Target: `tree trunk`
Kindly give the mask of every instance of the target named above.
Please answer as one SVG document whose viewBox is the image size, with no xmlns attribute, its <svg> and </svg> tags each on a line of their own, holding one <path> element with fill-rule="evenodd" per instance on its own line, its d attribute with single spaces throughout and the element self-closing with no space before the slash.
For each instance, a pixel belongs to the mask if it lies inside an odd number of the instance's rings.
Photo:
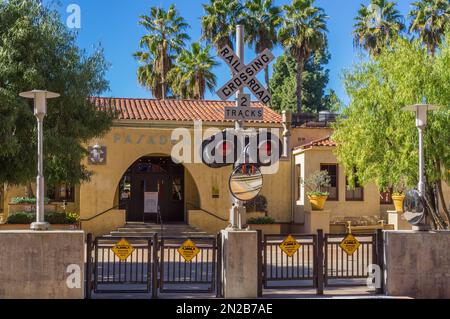
<svg viewBox="0 0 450 319">
<path fill-rule="evenodd" d="M 297 59 L 297 64 L 296 85 L 297 105 L 297 113 L 301 113 L 302 109 L 302 88 L 303 82 L 302 84 L 303 76 L 302 78 L 304 67 L 304 59 Z"/>
<path fill-rule="evenodd" d="M 450 213 L 447 207 L 444 196 L 442 186 L 442 180 L 438 180 L 440 181 L 436 181 L 436 186 L 439 198 L 440 198 L 440 201 L 447 219 L 447 227 L 449 227 L 450 225 Z"/>
<path fill-rule="evenodd" d="M 26 196 L 29 198 L 33 198 L 35 197 L 34 194 L 30 180 L 28 183 L 27 181 L 26 190 Z"/>
<path fill-rule="evenodd" d="M 435 194 L 433 186 L 428 183 L 426 183 L 426 188 L 424 196 L 425 202 L 426 205 L 432 218 L 435 225 L 435 228 L 439 230 L 447 228 L 445 222 L 440 213 L 437 209 L 435 204 L 436 202 Z"/>
</svg>

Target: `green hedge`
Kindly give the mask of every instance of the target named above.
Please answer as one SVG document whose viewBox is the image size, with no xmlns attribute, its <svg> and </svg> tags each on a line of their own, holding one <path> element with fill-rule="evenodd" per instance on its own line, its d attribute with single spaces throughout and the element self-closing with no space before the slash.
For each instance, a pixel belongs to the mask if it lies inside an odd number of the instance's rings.
<svg viewBox="0 0 450 319">
<path fill-rule="evenodd" d="M 247 223 L 250 224 L 275 224 L 275 219 L 271 217 L 267 216 L 263 216 L 265 217 L 253 217 L 248 219 Z"/>
<path fill-rule="evenodd" d="M 28 204 L 35 205 L 36 203 L 36 198 L 20 197 L 15 197 L 11 199 L 11 203 L 14 204 Z M 47 204 L 50 202 L 49 198 L 44 198 L 44 203 Z"/>
<path fill-rule="evenodd" d="M 45 212 L 45 221 L 51 224 L 73 224 L 77 223 L 78 219 L 78 215 L 74 213 L 52 212 Z M 8 216 L 7 221 L 8 224 L 30 224 L 36 220 L 36 214 L 33 212 L 18 212 Z"/>
<path fill-rule="evenodd" d="M 34 213 L 26 212 L 18 212 L 8 216 L 7 221 L 8 224 L 29 224 L 35 221 L 36 217 Z"/>
</svg>

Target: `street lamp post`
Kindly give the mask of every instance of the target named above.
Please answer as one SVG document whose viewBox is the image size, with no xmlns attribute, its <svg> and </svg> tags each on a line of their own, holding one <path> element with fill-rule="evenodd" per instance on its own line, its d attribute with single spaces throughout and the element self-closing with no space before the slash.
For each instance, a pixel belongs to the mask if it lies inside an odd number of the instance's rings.
<svg viewBox="0 0 450 319">
<path fill-rule="evenodd" d="M 432 105 L 427 104 L 425 103 L 406 106 L 401 110 L 415 112 L 416 116 L 416 127 L 418 128 L 419 136 L 419 176 L 418 189 L 420 196 L 423 196 L 425 192 L 425 159 L 424 155 L 423 134 L 425 128 L 427 124 L 427 112 L 438 109 L 438 106 Z"/>
<path fill-rule="evenodd" d="M 36 222 L 32 223 L 30 227 L 33 230 L 48 230 L 50 225 L 44 221 L 44 187 L 43 164 L 43 120 L 46 114 L 47 108 L 47 99 L 56 98 L 60 96 L 59 94 L 43 90 L 32 90 L 34 91 L 23 92 L 19 94 L 19 96 L 30 99 L 34 99 L 34 114 L 37 119 L 38 137 L 38 147 L 37 151 L 38 159 L 38 173 L 36 181 Z"/>
</svg>

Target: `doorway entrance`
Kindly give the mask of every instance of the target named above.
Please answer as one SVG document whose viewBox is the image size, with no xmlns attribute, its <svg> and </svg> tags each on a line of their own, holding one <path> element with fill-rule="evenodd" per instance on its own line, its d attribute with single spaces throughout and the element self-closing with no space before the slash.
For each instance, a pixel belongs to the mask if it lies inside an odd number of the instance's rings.
<svg viewBox="0 0 450 319">
<path fill-rule="evenodd" d="M 156 156 L 149 156 L 141 158 L 131 165 L 123 176 L 119 185 L 119 204 L 122 209 L 126 209 L 127 213 L 127 222 L 143 222 L 152 223 L 157 222 L 158 214 L 145 203 L 148 196 L 157 193 L 157 204 L 161 217 L 163 223 L 168 222 L 185 222 L 184 199 L 184 167 L 180 164 L 174 163 L 170 157 Z"/>
</svg>

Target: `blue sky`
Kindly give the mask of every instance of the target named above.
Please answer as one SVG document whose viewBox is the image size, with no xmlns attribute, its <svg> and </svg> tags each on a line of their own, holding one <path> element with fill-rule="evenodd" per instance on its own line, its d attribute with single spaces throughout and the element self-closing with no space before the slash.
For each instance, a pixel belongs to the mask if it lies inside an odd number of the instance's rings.
<svg viewBox="0 0 450 319">
<path fill-rule="evenodd" d="M 139 49 L 139 39 L 146 32 L 138 23 L 140 15 L 149 13 L 149 7 L 156 6 L 169 7 L 171 3 L 175 3 L 180 13 L 191 26 L 189 32 L 193 41 L 199 40 L 201 32 L 200 18 L 203 14 L 202 2 L 206 4 L 209 0 L 60 0 L 51 5 L 61 13 L 61 17 L 65 22 L 69 15 L 66 11 L 68 5 L 74 3 L 79 5 L 81 10 L 81 28 L 78 32 L 78 45 L 90 52 L 99 44 L 104 48 L 106 60 L 112 65 L 107 74 L 110 85 L 110 91 L 104 93 L 105 96 L 143 98 L 151 97 L 150 93 L 139 85 L 137 81 L 136 72 L 138 65 L 132 54 Z M 329 88 L 334 89 L 342 100 L 347 104 L 348 100 L 342 85 L 342 72 L 360 59 L 359 51 L 353 48 L 352 32 L 353 20 L 361 3 L 368 4 L 370 0 L 317 0 L 316 4 L 324 9 L 330 18 L 328 24 L 329 49 L 331 54 L 331 60 L 328 66 L 330 70 L 330 77 Z M 214 69 L 218 79 L 219 86 L 228 80 L 229 72 L 224 64 Z M 404 15 L 410 11 L 410 0 L 398 0 L 398 8 Z M 253 58 L 254 54 L 251 49 L 246 49 L 246 62 Z M 282 5 L 291 1 L 289 0 L 275 0 L 276 5 Z M 217 95 L 208 92 L 206 98 L 211 99 L 218 99 Z M 278 48 L 274 50 L 275 57 L 282 54 L 282 49 Z"/>
</svg>

